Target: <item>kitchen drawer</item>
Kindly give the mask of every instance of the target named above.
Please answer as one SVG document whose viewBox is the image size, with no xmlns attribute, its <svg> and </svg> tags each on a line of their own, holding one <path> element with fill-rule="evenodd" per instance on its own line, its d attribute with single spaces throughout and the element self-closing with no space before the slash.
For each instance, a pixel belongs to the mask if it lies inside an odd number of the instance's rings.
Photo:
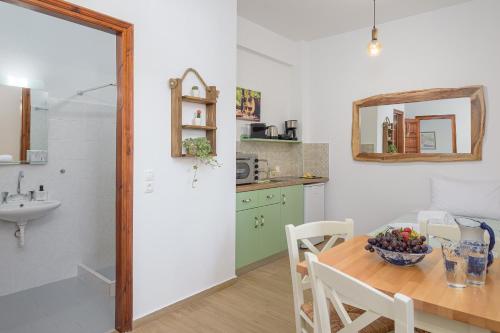
<svg viewBox="0 0 500 333">
<path fill-rule="evenodd" d="M 258 195 L 259 201 L 259 206 L 263 206 L 273 204 L 279 203 L 281 200 L 280 196 L 281 192 L 280 188 L 273 188 L 271 189 L 259 190 L 259 197 Z"/>
<path fill-rule="evenodd" d="M 236 198 L 236 210 L 239 211 L 247 209 L 255 208 L 255 207 L 259 206 L 259 197 L 258 192 L 260 191 L 248 191 L 250 192 L 245 192 L 237 193 Z"/>
</svg>

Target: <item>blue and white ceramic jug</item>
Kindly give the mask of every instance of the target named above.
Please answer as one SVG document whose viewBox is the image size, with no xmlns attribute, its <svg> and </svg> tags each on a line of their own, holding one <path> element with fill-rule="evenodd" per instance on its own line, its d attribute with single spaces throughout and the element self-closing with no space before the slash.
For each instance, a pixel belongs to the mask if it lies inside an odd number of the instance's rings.
<svg viewBox="0 0 500 333">
<path fill-rule="evenodd" d="M 495 245 L 495 235 L 493 230 L 487 223 L 468 217 L 455 217 L 455 221 L 460 228 L 461 236 L 461 241 L 476 242 L 484 243 L 484 232 L 487 231 L 489 235 L 489 242 L 490 240 L 488 251 L 488 267 L 493 263 L 493 253 L 492 251 Z"/>
</svg>

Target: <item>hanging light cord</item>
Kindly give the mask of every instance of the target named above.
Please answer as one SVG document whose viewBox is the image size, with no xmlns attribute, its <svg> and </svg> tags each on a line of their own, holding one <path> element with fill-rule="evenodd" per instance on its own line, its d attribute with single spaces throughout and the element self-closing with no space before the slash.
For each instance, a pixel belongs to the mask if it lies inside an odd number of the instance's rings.
<svg viewBox="0 0 500 333">
<path fill-rule="evenodd" d="M 373 8 L 373 28 L 375 28 L 376 24 L 376 0 L 373 0 L 374 5 Z"/>
</svg>

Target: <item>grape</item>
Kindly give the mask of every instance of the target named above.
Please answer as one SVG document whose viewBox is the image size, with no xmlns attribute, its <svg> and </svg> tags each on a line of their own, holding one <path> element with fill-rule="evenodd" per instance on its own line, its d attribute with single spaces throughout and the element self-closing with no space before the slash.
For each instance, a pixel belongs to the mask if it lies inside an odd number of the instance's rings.
<svg viewBox="0 0 500 333">
<path fill-rule="evenodd" d="M 365 250 L 371 251 L 369 250 L 373 249 L 372 245 L 368 244 L 365 246 Z"/>
<path fill-rule="evenodd" d="M 368 243 L 372 245 L 376 245 L 377 244 L 377 240 L 374 238 L 370 238 L 369 240 L 368 238 Z"/>
</svg>

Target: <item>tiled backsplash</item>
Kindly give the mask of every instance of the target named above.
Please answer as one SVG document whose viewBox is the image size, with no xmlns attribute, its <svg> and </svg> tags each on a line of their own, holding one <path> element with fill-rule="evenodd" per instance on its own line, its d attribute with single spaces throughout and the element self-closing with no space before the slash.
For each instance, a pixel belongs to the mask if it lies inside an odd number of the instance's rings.
<svg viewBox="0 0 500 333">
<path fill-rule="evenodd" d="M 260 159 L 265 159 L 269 161 L 269 165 L 272 171 L 277 167 L 279 167 L 280 172 L 273 176 L 284 177 L 290 176 L 295 177 L 302 176 L 304 172 L 309 172 L 317 176 L 329 177 L 329 144 L 319 144 L 311 143 L 297 144 L 277 143 L 241 142 L 237 141 L 237 152 L 257 154 Z"/>
<path fill-rule="evenodd" d="M 311 173 L 314 175 L 319 176 L 329 177 L 329 144 L 325 143 L 303 143 L 303 171 Z"/>
</svg>

